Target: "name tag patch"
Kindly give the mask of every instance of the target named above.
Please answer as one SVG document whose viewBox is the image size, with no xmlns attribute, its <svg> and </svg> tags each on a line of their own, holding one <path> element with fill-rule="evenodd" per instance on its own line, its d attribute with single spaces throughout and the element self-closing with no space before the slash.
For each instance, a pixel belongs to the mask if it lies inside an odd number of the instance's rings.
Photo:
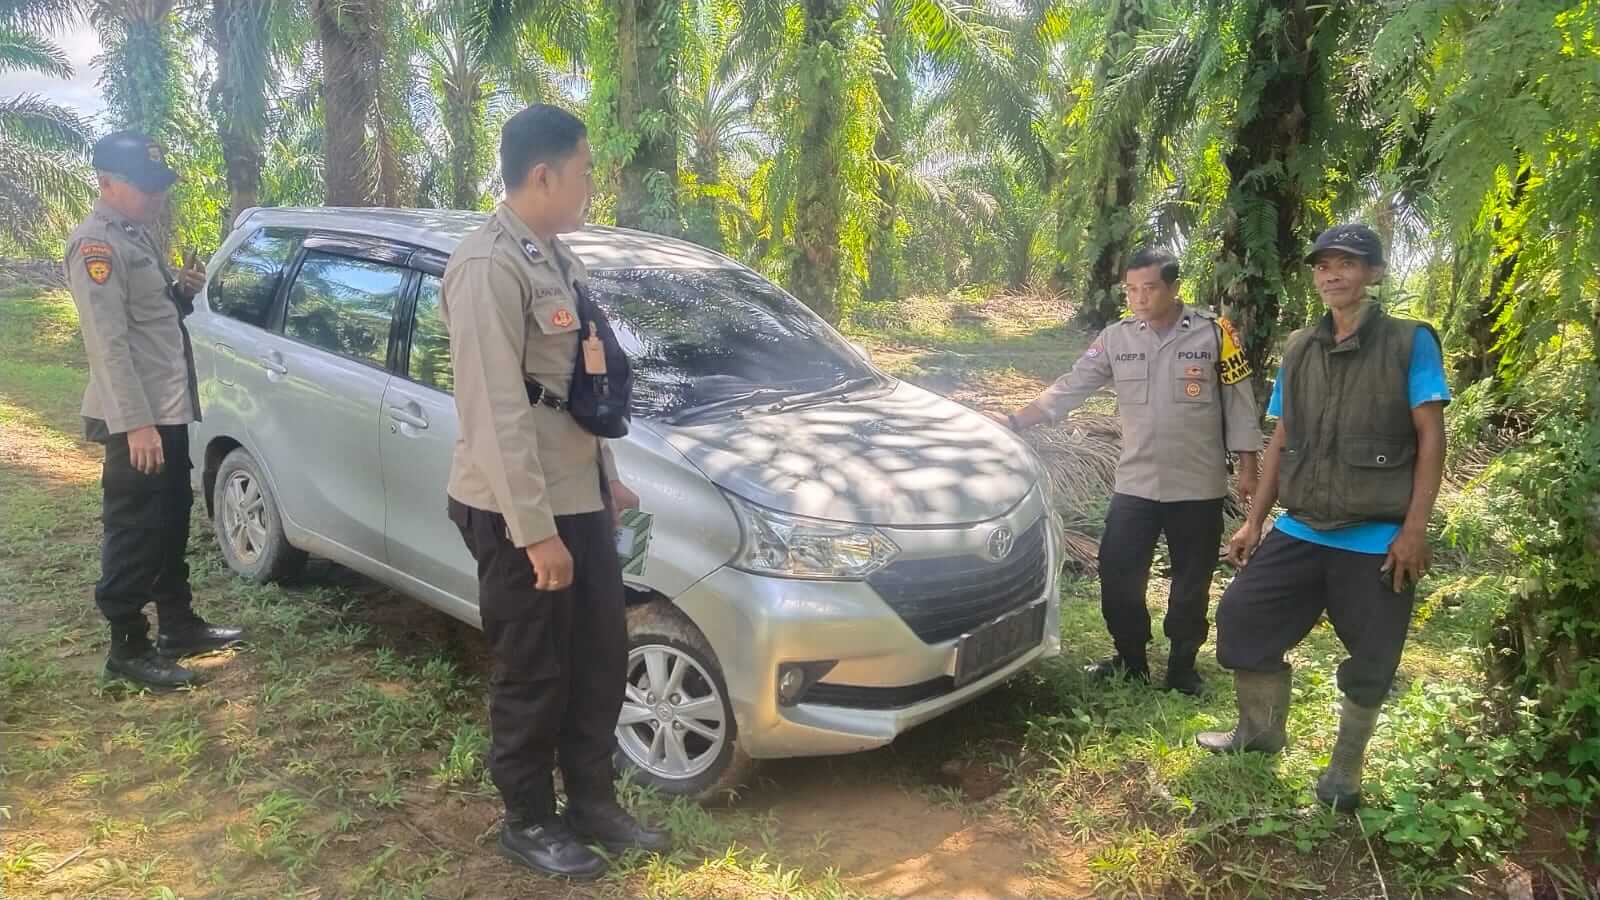
<svg viewBox="0 0 1600 900">
<path fill-rule="evenodd" d="M 1145 353 L 1140 352 L 1117 353 L 1114 358 L 1116 362 L 1142 361 L 1146 358 Z"/>
</svg>

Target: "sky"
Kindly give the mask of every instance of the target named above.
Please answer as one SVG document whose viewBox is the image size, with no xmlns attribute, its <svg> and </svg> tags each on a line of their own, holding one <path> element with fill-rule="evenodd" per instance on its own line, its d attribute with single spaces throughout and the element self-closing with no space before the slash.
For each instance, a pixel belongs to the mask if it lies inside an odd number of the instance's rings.
<svg viewBox="0 0 1600 900">
<path fill-rule="evenodd" d="M 80 24 L 55 36 L 57 43 L 67 54 L 74 71 L 74 77 L 68 81 L 30 72 L 8 72 L 0 76 L 0 96 L 13 96 L 23 94 L 37 94 L 49 100 L 74 109 L 95 124 L 95 120 L 106 108 L 98 85 L 99 70 L 90 63 L 102 51 L 96 32 L 86 24 Z"/>
</svg>

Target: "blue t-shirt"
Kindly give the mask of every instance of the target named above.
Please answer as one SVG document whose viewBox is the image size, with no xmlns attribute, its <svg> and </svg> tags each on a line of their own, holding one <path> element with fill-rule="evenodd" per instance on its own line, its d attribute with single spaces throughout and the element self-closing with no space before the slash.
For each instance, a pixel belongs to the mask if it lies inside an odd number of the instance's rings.
<svg viewBox="0 0 1600 900">
<path fill-rule="evenodd" d="M 1368 522 L 1330 530 L 1317 530 L 1285 514 L 1277 519 L 1275 527 L 1290 537 L 1343 550 L 1367 554 L 1386 555 L 1401 526 L 1390 522 Z M 1408 373 L 1408 391 L 1410 404 L 1413 409 L 1425 403 L 1451 400 L 1440 347 L 1437 341 L 1427 329 L 1419 328 L 1415 337 Z M 1282 418 L 1284 376 L 1280 369 L 1267 409 L 1267 416 Z"/>
</svg>

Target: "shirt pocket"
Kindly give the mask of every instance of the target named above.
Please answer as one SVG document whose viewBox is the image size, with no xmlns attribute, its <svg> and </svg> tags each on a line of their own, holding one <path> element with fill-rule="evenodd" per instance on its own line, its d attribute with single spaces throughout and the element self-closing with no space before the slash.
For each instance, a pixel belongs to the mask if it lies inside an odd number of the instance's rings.
<svg viewBox="0 0 1600 900">
<path fill-rule="evenodd" d="M 541 333 L 548 335 L 556 335 L 576 332 L 580 326 L 575 304 L 563 290 L 547 287 L 535 287 L 535 295 L 531 310 L 533 318 Z"/>
<path fill-rule="evenodd" d="M 1342 462 L 1352 467 L 1370 469 L 1394 469 L 1410 465 L 1415 458 L 1416 446 L 1413 441 L 1373 434 L 1345 436 L 1340 443 L 1339 454 Z"/>
<path fill-rule="evenodd" d="M 128 312 L 131 319 L 137 322 L 149 322 L 178 317 L 180 311 L 168 294 L 168 285 L 154 264 L 133 270 L 128 277 Z"/>
<path fill-rule="evenodd" d="M 1215 397 L 1217 388 L 1214 368 L 1206 365 L 1179 363 L 1173 385 L 1173 397 L 1176 402 L 1186 404 L 1209 404 Z"/>
<path fill-rule="evenodd" d="M 1142 405 L 1149 403 L 1149 363 L 1147 358 L 1119 359 L 1113 357 L 1113 374 L 1118 403 L 1129 405 Z"/>
</svg>

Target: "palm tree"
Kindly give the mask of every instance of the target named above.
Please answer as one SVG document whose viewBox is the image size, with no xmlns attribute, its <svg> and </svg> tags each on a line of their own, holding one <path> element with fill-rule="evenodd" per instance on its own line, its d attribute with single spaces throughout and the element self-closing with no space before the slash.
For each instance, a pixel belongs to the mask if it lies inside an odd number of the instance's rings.
<svg viewBox="0 0 1600 900">
<path fill-rule="evenodd" d="M 441 122 L 445 149 L 440 179 L 448 205 L 463 209 L 479 209 L 485 201 L 485 181 L 493 165 L 493 121 L 527 103 L 565 100 L 564 73 L 574 71 L 583 52 L 583 36 L 570 28 L 555 27 L 547 20 L 529 20 L 508 30 L 508 35 L 484 45 L 475 31 L 481 10 L 472 0 L 442 0 L 424 12 L 417 31 L 421 57 L 425 62 L 437 119 Z"/>
<path fill-rule="evenodd" d="M 183 57 L 173 13 L 173 0 L 93 0 L 89 13 L 105 48 L 101 81 L 107 105 L 120 126 L 142 131 L 157 141 L 166 142 L 170 138 L 181 95 Z"/>
<path fill-rule="evenodd" d="M 0 99 L 0 245 L 40 254 L 58 249 L 57 241 L 87 213 L 93 196 L 87 158 L 92 139 L 89 127 L 71 111 L 29 94 Z M 3 47 L 7 35 L 0 31 L 0 66 L 8 66 L 17 58 Z"/>
<path fill-rule="evenodd" d="M 311 12 L 318 36 L 321 65 L 321 101 L 325 131 L 324 149 L 325 153 L 326 203 L 336 206 L 371 206 L 379 201 L 380 148 L 372 137 L 377 111 L 379 80 L 384 61 L 384 28 L 388 13 L 385 0 L 311 0 Z"/>
<path fill-rule="evenodd" d="M 608 117 L 630 148 L 623 152 L 620 162 L 616 217 L 618 225 L 671 234 L 680 233 L 678 153 L 679 139 L 676 107 L 678 59 L 683 32 L 680 0 L 631 0 L 615 6 L 616 25 L 615 42 L 616 89 L 607 96 L 612 106 Z"/>
<path fill-rule="evenodd" d="M 259 203 L 268 110 L 267 90 L 271 76 L 273 52 L 269 32 L 274 0 L 214 0 L 210 32 L 217 61 L 217 78 L 213 96 L 230 200 L 222 218 L 224 230 L 230 229 L 235 216 Z"/>
<path fill-rule="evenodd" d="M 748 209 L 735 184 L 727 184 L 729 163 L 735 158 L 754 159 L 761 154 L 755 110 L 757 92 L 753 72 L 741 64 L 731 51 L 740 23 L 740 6 L 730 0 L 704 0 L 690 4 L 686 17 L 684 46 L 680 66 L 680 93 L 677 103 L 689 184 L 682 189 L 686 237 L 716 250 L 728 250 L 729 230 L 725 220 L 735 217 L 748 218 Z"/>
<path fill-rule="evenodd" d="M 970 101 L 974 130 L 1001 131 L 1003 143 L 1032 145 L 1033 110 L 1010 99 L 1027 96 L 1029 88 L 1019 83 L 1005 22 L 983 7 L 947 0 L 874 0 L 871 19 L 882 55 L 873 69 L 873 82 L 880 112 L 874 133 L 873 158 L 876 169 L 875 217 L 867 233 L 867 299 L 890 299 L 898 294 L 900 244 L 897 232 L 905 147 L 915 136 L 908 126 L 915 95 L 914 71 L 924 78 L 949 76 L 944 93 Z M 1026 107 L 1020 123 L 1010 115 Z M 1016 142 L 1017 134 L 1029 135 Z"/>
<path fill-rule="evenodd" d="M 92 139 L 91 129 L 74 112 L 34 96 L 0 97 L 0 246 L 35 253 L 55 252 L 59 239 L 87 212 L 92 196 L 87 158 Z M 68 22 L 72 9 L 52 0 L 3 0 L 0 4 L 0 72 L 32 71 L 60 78 L 70 78 L 74 72 L 63 51 L 41 33 Z"/>
<path fill-rule="evenodd" d="M 1138 129 L 1132 122 L 1118 121 L 1105 128 L 1088 127 L 1081 138 L 1091 146 L 1087 153 L 1096 172 L 1090 190 L 1080 195 L 1093 204 L 1086 244 L 1095 254 L 1088 270 L 1077 317 L 1089 327 L 1099 329 L 1119 316 L 1121 303 L 1115 288 L 1137 222 L 1133 218 L 1141 143 Z M 1098 95 L 1113 76 L 1120 61 L 1133 50 L 1136 37 L 1145 24 L 1144 5 L 1140 0 L 1112 0 L 1106 19 L 1104 42 L 1094 75 L 1092 91 Z"/>
</svg>

